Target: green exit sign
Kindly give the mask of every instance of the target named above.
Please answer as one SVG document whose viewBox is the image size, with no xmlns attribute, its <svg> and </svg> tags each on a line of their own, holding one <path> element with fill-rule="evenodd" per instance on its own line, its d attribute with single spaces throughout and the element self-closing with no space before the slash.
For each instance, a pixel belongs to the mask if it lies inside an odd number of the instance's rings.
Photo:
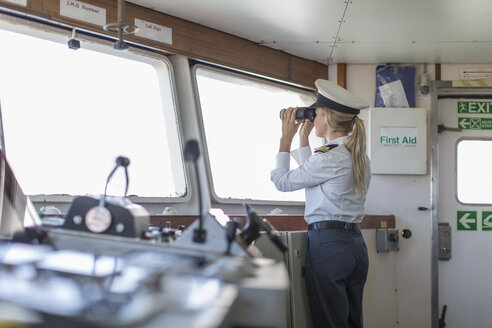
<svg viewBox="0 0 492 328">
<path fill-rule="evenodd" d="M 457 104 L 457 112 L 460 114 L 492 114 L 492 102 L 488 101 L 458 101 Z"/>
<path fill-rule="evenodd" d="M 492 118 L 487 118 L 463 117 L 459 117 L 458 120 L 458 127 L 462 129 L 479 130 L 492 130 Z"/>
<path fill-rule="evenodd" d="M 483 211 L 482 214 L 482 231 L 492 231 L 492 212 L 488 211 Z"/>
<path fill-rule="evenodd" d="M 457 230 L 468 231 L 476 231 L 477 229 L 477 212 L 475 211 L 457 211 Z"/>
</svg>

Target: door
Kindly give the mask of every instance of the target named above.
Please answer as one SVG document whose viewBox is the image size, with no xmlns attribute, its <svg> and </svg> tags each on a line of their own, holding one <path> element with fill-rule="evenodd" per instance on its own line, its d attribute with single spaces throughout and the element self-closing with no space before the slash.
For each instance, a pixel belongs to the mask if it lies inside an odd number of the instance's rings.
<svg viewBox="0 0 492 328">
<path fill-rule="evenodd" d="M 438 223 L 448 223 L 451 228 L 451 258 L 447 261 L 440 260 L 438 263 L 439 313 L 441 317 L 443 306 L 447 306 L 445 321 L 446 328 L 460 328 L 464 327 L 483 328 L 492 328 L 492 196 L 492 102 L 492 90 L 488 89 L 452 89 L 448 95 L 437 100 L 438 124 L 448 127 L 461 127 L 461 131 L 442 130 L 438 136 Z"/>
</svg>

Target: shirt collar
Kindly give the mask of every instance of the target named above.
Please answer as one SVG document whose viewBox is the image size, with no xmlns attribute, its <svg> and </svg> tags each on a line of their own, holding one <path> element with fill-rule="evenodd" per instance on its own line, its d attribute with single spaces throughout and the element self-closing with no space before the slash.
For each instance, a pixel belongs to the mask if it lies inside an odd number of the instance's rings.
<svg viewBox="0 0 492 328">
<path fill-rule="evenodd" d="M 348 136 L 343 136 L 338 138 L 337 138 L 322 146 L 314 149 L 315 152 L 317 152 L 320 150 L 321 150 L 326 147 L 333 148 L 335 147 L 328 147 L 330 146 L 337 145 L 335 146 L 343 145 Z M 326 150 L 324 151 L 320 151 L 322 152 L 326 152 Z"/>
<path fill-rule="evenodd" d="M 339 145 L 344 144 L 346 140 L 349 137 L 347 136 L 342 136 L 330 141 L 328 144 L 335 144 Z"/>
</svg>

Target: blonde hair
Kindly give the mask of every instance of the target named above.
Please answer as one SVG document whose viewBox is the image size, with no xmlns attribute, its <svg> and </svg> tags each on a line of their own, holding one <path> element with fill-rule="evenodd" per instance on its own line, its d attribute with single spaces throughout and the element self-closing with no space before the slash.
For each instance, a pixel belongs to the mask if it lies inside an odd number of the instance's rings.
<svg viewBox="0 0 492 328">
<path fill-rule="evenodd" d="M 356 191 L 359 195 L 365 193 L 367 169 L 366 150 L 366 133 L 364 124 L 362 120 L 352 114 L 345 113 L 327 108 L 323 107 L 328 126 L 335 132 L 340 132 L 350 134 L 345 143 L 345 146 L 351 153 Z"/>
</svg>

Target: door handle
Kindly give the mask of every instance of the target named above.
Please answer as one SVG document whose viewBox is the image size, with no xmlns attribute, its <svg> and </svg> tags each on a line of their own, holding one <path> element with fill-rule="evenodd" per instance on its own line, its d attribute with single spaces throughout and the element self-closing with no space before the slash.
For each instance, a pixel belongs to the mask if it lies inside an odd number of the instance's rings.
<svg viewBox="0 0 492 328">
<path fill-rule="evenodd" d="M 445 317 L 447 309 L 447 305 L 443 305 L 442 314 L 441 313 L 441 318 L 439 318 L 439 328 L 444 328 L 446 326 L 445 321 Z"/>
<path fill-rule="evenodd" d="M 447 127 L 442 124 L 439 124 L 438 127 L 438 133 L 440 133 L 444 131 L 458 132 L 462 132 L 462 130 L 461 128 Z"/>
</svg>

